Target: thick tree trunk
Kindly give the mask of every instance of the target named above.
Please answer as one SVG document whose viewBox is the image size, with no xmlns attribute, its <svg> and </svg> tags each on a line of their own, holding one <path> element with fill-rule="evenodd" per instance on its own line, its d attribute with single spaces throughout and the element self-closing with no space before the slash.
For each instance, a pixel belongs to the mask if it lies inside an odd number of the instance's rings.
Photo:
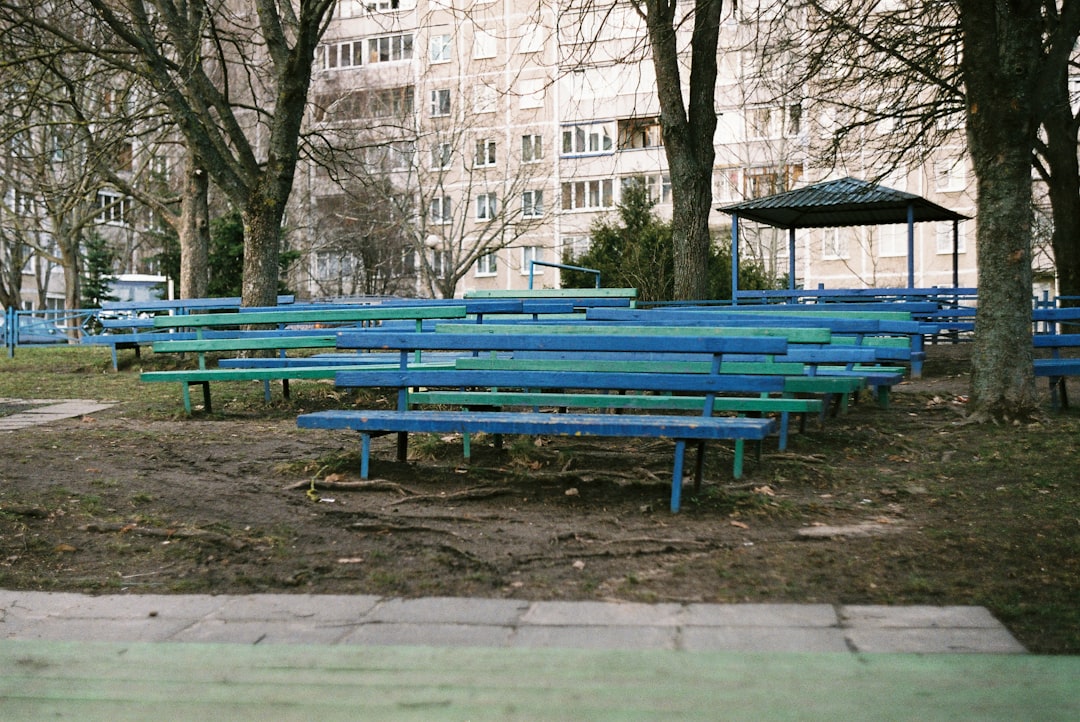
<svg viewBox="0 0 1080 722">
<path fill-rule="evenodd" d="M 244 251 L 242 293 L 242 306 L 273 306 L 277 304 L 280 249 L 280 224 L 283 206 L 270 203 L 251 202 L 247 205 L 242 213 L 244 229 Z"/>
<path fill-rule="evenodd" d="M 657 81 L 657 92 L 661 110 L 660 119 L 672 183 L 673 218 L 674 292 L 676 300 L 704 299 L 708 292 L 708 263 L 711 240 L 709 224 L 713 162 L 715 157 L 714 137 L 717 121 L 714 102 L 717 71 L 717 52 L 722 0 L 695 0 L 688 101 L 684 101 L 675 23 L 680 19 L 676 0 L 643 0 L 647 10 L 646 22 Z"/>
<path fill-rule="evenodd" d="M 182 201 L 180 226 L 178 230 L 181 257 L 180 270 L 180 298 L 185 299 L 206 297 L 209 281 L 209 220 L 208 201 L 209 177 L 195 162 L 193 158 L 189 158 Z"/>
<path fill-rule="evenodd" d="M 1080 165 L 1077 154 L 1077 127 L 1066 95 L 1064 103 L 1057 105 L 1046 113 L 1043 123 L 1046 135 L 1046 155 L 1044 161 L 1050 174 L 1046 179 L 1054 226 L 1051 241 L 1058 280 L 1058 293 L 1067 296 L 1080 296 Z"/>
<path fill-rule="evenodd" d="M 1035 2 L 960 0 L 961 22 L 964 39 L 964 79 L 967 91 L 967 136 L 977 178 L 979 304 L 976 321 L 973 361 L 971 408 L 974 418 L 1021 418 L 1032 414 L 1036 407 L 1031 336 L 1031 199 L 1031 161 L 1036 129 L 1032 93 L 1041 53 L 1040 3 Z"/>
</svg>

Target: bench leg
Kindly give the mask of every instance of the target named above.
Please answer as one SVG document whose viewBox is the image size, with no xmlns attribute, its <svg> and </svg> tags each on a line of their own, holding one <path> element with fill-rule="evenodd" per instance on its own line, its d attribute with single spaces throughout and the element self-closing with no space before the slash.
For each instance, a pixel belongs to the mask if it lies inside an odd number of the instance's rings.
<svg viewBox="0 0 1080 722">
<path fill-rule="evenodd" d="M 204 402 L 204 409 L 207 414 L 213 413 L 212 412 L 210 390 L 209 382 L 202 382 L 202 387 Z"/>
<path fill-rule="evenodd" d="M 706 445 L 704 441 L 699 441 L 697 445 L 697 452 L 695 468 L 694 489 L 694 494 L 700 494 L 701 485 L 704 471 L 705 455 L 705 447 Z"/>
<path fill-rule="evenodd" d="M 361 478 L 365 480 L 369 478 L 369 463 L 371 439 L 370 435 L 366 433 L 361 433 Z"/>
<path fill-rule="evenodd" d="M 190 416 L 192 412 L 192 408 L 190 396 L 190 385 L 186 382 L 182 384 L 182 399 L 185 411 Z"/>
<path fill-rule="evenodd" d="M 271 390 L 270 381 L 267 379 L 263 380 L 264 390 L 264 399 L 266 403 L 270 403 L 271 399 Z"/>
<path fill-rule="evenodd" d="M 681 499 L 683 468 L 686 443 L 685 440 L 676 440 L 670 506 L 671 513 L 676 513 L 680 510 Z"/>
<path fill-rule="evenodd" d="M 399 432 L 397 436 L 397 460 L 400 462 L 407 462 L 408 444 L 408 432 Z"/>
<path fill-rule="evenodd" d="M 784 411 L 780 413 L 779 438 L 778 447 L 781 451 L 786 450 L 787 445 L 790 417 L 790 412 Z"/>
<path fill-rule="evenodd" d="M 471 458 L 471 451 L 470 432 L 467 431 L 462 433 L 463 447 L 463 456 L 465 461 L 469 462 Z"/>
<path fill-rule="evenodd" d="M 288 379 L 282 379 L 283 396 L 287 401 L 290 397 L 290 387 Z"/>
<path fill-rule="evenodd" d="M 735 441 L 733 471 L 733 476 L 736 480 L 742 477 L 744 468 L 744 450 L 745 444 L 743 439 L 736 439 Z"/>
</svg>

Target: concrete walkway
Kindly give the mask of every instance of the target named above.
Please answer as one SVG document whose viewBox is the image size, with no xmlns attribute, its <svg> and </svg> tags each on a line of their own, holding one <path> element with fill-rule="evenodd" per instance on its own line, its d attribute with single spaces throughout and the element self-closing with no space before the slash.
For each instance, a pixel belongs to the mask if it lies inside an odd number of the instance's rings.
<svg viewBox="0 0 1080 722">
<path fill-rule="evenodd" d="M 124 642 L 208 642 L 246 644 L 403 645 L 613 649 L 658 649 L 688 652 L 721 651 L 868 653 L 1024 653 L 1024 647 L 982 607 L 906 607 L 764 604 L 727 605 L 525 601 L 502 599 L 442 598 L 399 599 L 373 596 L 301 595 L 212 596 L 208 595 L 137 595 L 89 596 L 76 594 L 0 591 L 0 638 L 13 639 Z"/>
<path fill-rule="evenodd" d="M 1080 658 L 1030 655 L 983 607 L 898 607 L 762 604 L 745 605 L 560 602 L 450 598 L 399 599 L 370 596 L 260 595 L 241 596 L 87 595 L 0 591 L 0 720 L 260 720 L 666 720 L 1072 720 L 1080 718 Z"/>
<path fill-rule="evenodd" d="M 16 430 L 64 419 L 88 415 L 110 408 L 115 403 L 76 399 L 56 400 L 29 400 L 0 398 L 0 406 L 7 404 L 23 408 L 19 412 L 6 416 L 0 416 L 0 431 Z"/>
</svg>

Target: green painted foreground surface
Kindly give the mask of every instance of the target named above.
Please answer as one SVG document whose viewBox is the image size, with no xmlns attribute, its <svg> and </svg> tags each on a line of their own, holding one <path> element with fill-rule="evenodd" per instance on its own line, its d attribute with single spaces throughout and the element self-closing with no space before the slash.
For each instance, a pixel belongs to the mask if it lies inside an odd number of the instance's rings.
<svg viewBox="0 0 1080 722">
<path fill-rule="evenodd" d="M 697 653 L 662 651 L 589 651 L 585 650 L 197 644 L 140 644 L 0 641 L 0 720 L 263 720 L 660 720 L 1080 720 L 1080 658 L 1019 655 L 897 655 Z"/>
</svg>

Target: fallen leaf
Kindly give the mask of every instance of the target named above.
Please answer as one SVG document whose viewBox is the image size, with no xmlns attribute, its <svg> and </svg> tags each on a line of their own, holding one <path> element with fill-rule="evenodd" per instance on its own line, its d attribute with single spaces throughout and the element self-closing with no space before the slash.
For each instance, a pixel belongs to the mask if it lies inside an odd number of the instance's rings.
<svg viewBox="0 0 1080 722">
<path fill-rule="evenodd" d="M 339 558 L 336 563 L 343 564 L 356 564 L 363 563 L 364 559 L 361 557 L 349 557 L 345 558 Z"/>
<path fill-rule="evenodd" d="M 569 488 L 564 492 L 566 496 L 579 496 L 579 490 L 576 488 Z"/>
<path fill-rule="evenodd" d="M 54 547 L 54 551 L 61 553 L 68 553 L 77 551 L 77 547 L 65 543 L 61 543 Z"/>
<path fill-rule="evenodd" d="M 581 560 L 578 560 L 572 563 L 573 569 L 582 570 L 585 568 L 585 562 Z"/>
<path fill-rule="evenodd" d="M 344 480 L 344 475 L 340 473 L 334 473 L 325 477 L 324 481 L 327 482 L 334 483 L 339 482 Z"/>
<path fill-rule="evenodd" d="M 728 523 L 732 526 L 743 529 L 749 529 L 749 525 L 739 521 L 733 520 Z"/>
</svg>

